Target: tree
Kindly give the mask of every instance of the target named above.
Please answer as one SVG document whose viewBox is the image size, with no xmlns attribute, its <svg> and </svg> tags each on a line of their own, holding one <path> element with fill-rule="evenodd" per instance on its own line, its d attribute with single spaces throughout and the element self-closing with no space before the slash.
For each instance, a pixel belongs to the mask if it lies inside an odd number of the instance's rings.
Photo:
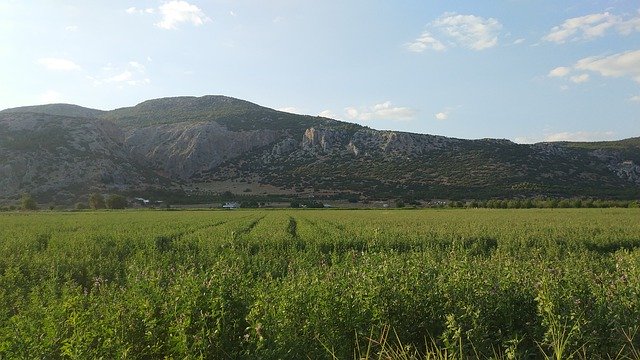
<svg viewBox="0 0 640 360">
<path fill-rule="evenodd" d="M 30 194 L 27 193 L 23 193 L 21 199 L 21 209 L 24 210 L 35 210 L 37 209 L 37 205 L 36 201 L 32 198 Z"/>
<path fill-rule="evenodd" d="M 105 208 L 105 200 L 102 194 L 96 193 L 94 193 L 89 196 L 89 205 L 92 209 L 96 210 L 97 209 L 101 209 Z"/>
<path fill-rule="evenodd" d="M 109 195 L 106 201 L 106 204 L 109 209 L 123 209 L 127 207 L 127 202 L 126 198 L 120 195 L 114 194 L 110 195 Z"/>
</svg>

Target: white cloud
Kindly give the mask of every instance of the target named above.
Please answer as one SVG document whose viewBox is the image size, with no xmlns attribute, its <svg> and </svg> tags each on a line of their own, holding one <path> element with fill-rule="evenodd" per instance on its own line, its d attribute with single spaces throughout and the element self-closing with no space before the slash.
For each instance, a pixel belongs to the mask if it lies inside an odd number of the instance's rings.
<svg viewBox="0 0 640 360">
<path fill-rule="evenodd" d="M 521 44 L 525 42 L 525 39 L 523 38 L 518 38 L 520 39 L 516 39 L 515 42 L 514 40 L 512 44 L 515 45 Z"/>
<path fill-rule="evenodd" d="M 135 7 L 131 7 L 125 10 L 125 12 L 129 14 L 151 14 L 155 13 L 155 9 L 151 8 L 141 9 L 139 9 Z"/>
<path fill-rule="evenodd" d="M 551 77 L 563 77 L 569 74 L 571 70 L 569 67 L 557 67 L 555 68 L 549 72 L 548 76 Z"/>
<path fill-rule="evenodd" d="M 451 113 L 451 108 L 447 108 L 442 111 L 435 114 L 434 115 L 435 119 L 441 121 L 448 120 L 449 117 Z"/>
<path fill-rule="evenodd" d="M 284 108 L 280 108 L 276 109 L 276 110 L 289 113 L 297 114 L 301 114 L 300 110 L 295 107 L 282 107 Z"/>
<path fill-rule="evenodd" d="M 435 114 L 435 118 L 438 120 L 447 120 L 449 115 L 445 112 L 440 112 Z"/>
<path fill-rule="evenodd" d="M 640 15 L 639 16 L 633 18 L 626 21 L 621 22 L 618 26 L 617 28 L 619 32 L 623 35 L 628 35 L 634 32 L 640 32 Z M 639 9 L 639 14 L 640 14 L 640 10 Z"/>
<path fill-rule="evenodd" d="M 162 20 L 154 25 L 161 28 L 170 30 L 177 29 L 178 24 L 183 23 L 190 23 L 195 26 L 199 26 L 212 20 L 199 8 L 195 5 L 190 4 L 186 1 L 178 0 L 172 0 L 161 5 L 158 9 L 162 16 Z"/>
<path fill-rule="evenodd" d="M 634 95 L 636 96 L 631 96 L 629 99 L 630 101 L 635 102 L 639 102 L 640 104 L 640 95 Z"/>
<path fill-rule="evenodd" d="M 346 117 L 352 120 L 359 120 L 363 121 L 378 120 L 405 121 L 412 120 L 416 114 L 416 110 L 406 107 L 396 107 L 389 101 L 383 103 L 377 104 L 369 108 L 362 109 L 358 109 L 354 107 L 349 107 L 345 109 Z"/>
<path fill-rule="evenodd" d="M 102 68 L 103 74 L 97 77 L 89 77 L 89 79 L 93 81 L 94 85 L 100 86 L 106 84 L 113 84 L 121 87 L 125 85 L 134 86 L 149 84 L 152 81 L 147 77 L 145 66 L 135 61 L 131 61 L 122 67 L 114 66 L 113 64 L 109 63 Z"/>
<path fill-rule="evenodd" d="M 63 97 L 62 94 L 56 91 L 52 90 L 47 90 L 47 91 L 39 96 L 39 100 L 44 104 L 59 103 Z"/>
<path fill-rule="evenodd" d="M 491 18 L 487 19 L 473 15 L 462 15 L 454 13 L 446 13 L 434 21 L 433 25 L 457 44 L 470 49 L 479 50 L 490 48 L 497 45 L 498 41 L 498 35 L 503 26 L 495 19 Z"/>
<path fill-rule="evenodd" d="M 359 112 L 356 108 L 352 107 L 349 107 L 345 109 L 345 111 L 347 118 L 352 119 L 357 119 L 359 114 Z"/>
<path fill-rule="evenodd" d="M 589 57 L 579 60 L 574 66 L 574 68 L 579 70 L 596 72 L 603 76 L 610 77 L 630 77 L 637 82 L 640 83 L 640 50 L 619 53 L 604 57 Z"/>
<path fill-rule="evenodd" d="M 69 32 L 76 32 L 78 30 L 78 26 L 74 25 L 70 25 L 65 27 L 65 30 Z"/>
<path fill-rule="evenodd" d="M 67 59 L 59 58 L 41 58 L 37 60 L 39 64 L 50 70 L 63 71 L 72 71 L 81 69 L 81 67 L 72 61 Z"/>
<path fill-rule="evenodd" d="M 615 133 L 611 131 L 603 132 L 599 132 L 580 131 L 576 132 L 562 132 L 546 134 L 544 137 L 545 142 L 572 141 L 596 141 L 611 140 Z"/>
<path fill-rule="evenodd" d="M 130 61 L 128 64 L 130 67 L 140 72 L 142 72 L 146 71 L 146 68 L 141 64 L 135 61 Z"/>
<path fill-rule="evenodd" d="M 565 20 L 561 25 L 553 27 L 547 35 L 543 37 L 543 40 L 560 44 L 570 41 L 583 40 L 591 40 L 595 38 L 604 36 L 610 29 L 612 29 L 623 35 L 628 35 L 634 32 L 640 32 L 640 14 L 630 18 L 626 19 L 622 16 L 612 14 L 608 12 L 604 12 L 577 17 Z"/>
<path fill-rule="evenodd" d="M 336 119 L 338 117 L 333 111 L 329 110 L 324 110 L 318 114 L 318 116 L 332 119 Z"/>
<path fill-rule="evenodd" d="M 523 136 L 514 138 L 514 142 L 521 144 L 530 144 L 542 142 L 559 142 L 564 141 L 575 142 L 598 141 L 614 140 L 615 132 L 611 131 L 600 132 L 596 131 L 579 131 L 575 132 L 563 132 L 545 133 L 542 137 L 538 136 Z"/>
<path fill-rule="evenodd" d="M 447 47 L 439 38 L 445 38 L 450 46 L 459 46 L 473 50 L 482 50 L 496 46 L 498 43 L 498 36 L 502 28 L 502 24 L 497 20 L 493 18 L 485 18 L 473 15 L 463 15 L 455 13 L 445 13 L 435 20 L 427 24 L 428 31 L 424 31 L 420 36 L 413 41 L 406 44 L 406 48 L 410 51 L 415 52 L 422 52 L 428 49 L 439 51 L 445 50 Z M 518 39 L 515 43 L 521 43 L 525 39 Z M 438 35 L 432 35 L 433 31 Z"/>
<path fill-rule="evenodd" d="M 577 84 L 587 82 L 589 79 L 589 74 L 581 74 L 579 75 L 571 76 L 570 79 L 572 82 Z"/>
<path fill-rule="evenodd" d="M 513 138 L 514 143 L 523 144 L 532 144 L 537 142 L 537 140 L 533 138 L 525 136 L 522 136 Z"/>
<path fill-rule="evenodd" d="M 553 27 L 551 30 L 543 39 L 550 42 L 563 43 L 570 39 L 590 39 L 595 37 L 602 36 L 607 29 L 615 25 L 617 21 L 616 17 L 607 12 L 600 14 L 592 14 L 580 17 L 573 18 L 565 20 L 561 25 Z"/>
<path fill-rule="evenodd" d="M 412 52 L 419 52 L 417 53 L 423 52 L 428 49 L 431 49 L 437 51 L 441 51 L 447 48 L 438 40 L 432 37 L 430 33 L 425 31 L 416 39 L 412 42 L 408 43 L 405 45 L 408 50 Z"/>
<path fill-rule="evenodd" d="M 613 54 L 608 56 L 594 56 L 585 58 L 578 60 L 572 67 L 556 67 L 548 73 L 548 77 L 564 77 L 573 72 L 583 72 L 570 77 L 569 80 L 575 83 L 583 83 L 590 80 L 590 76 L 587 72 L 594 72 L 606 77 L 629 77 L 640 84 L 640 50 L 626 52 Z"/>
</svg>

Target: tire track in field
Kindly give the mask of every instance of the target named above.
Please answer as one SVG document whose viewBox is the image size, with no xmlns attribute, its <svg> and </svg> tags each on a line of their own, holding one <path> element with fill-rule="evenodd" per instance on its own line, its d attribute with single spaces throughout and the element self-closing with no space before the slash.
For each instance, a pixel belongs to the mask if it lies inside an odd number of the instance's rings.
<svg viewBox="0 0 640 360">
<path fill-rule="evenodd" d="M 205 229 L 214 228 L 222 225 L 228 222 L 228 220 L 221 220 L 223 221 L 219 221 L 212 224 L 208 224 L 200 226 L 199 226 L 176 233 L 175 236 L 177 239 L 193 234 L 197 232 Z"/>
<path fill-rule="evenodd" d="M 321 234 L 323 238 L 325 238 L 331 235 L 333 235 L 317 224 L 317 222 L 307 218 L 302 218 L 302 221 L 309 224 L 315 231 Z"/>
<path fill-rule="evenodd" d="M 236 240 L 244 236 L 249 234 L 258 224 L 260 221 L 266 217 L 266 215 L 264 215 L 249 223 L 247 226 L 236 231 L 233 231 L 232 234 L 233 239 Z"/>
<path fill-rule="evenodd" d="M 208 224 L 191 228 L 171 234 L 167 235 L 159 235 L 155 237 L 154 242 L 156 250 L 163 253 L 168 251 L 172 249 L 175 242 L 181 239 L 186 236 L 191 235 L 199 231 L 212 228 L 223 225 L 229 221 L 223 220 L 212 224 Z"/>
<path fill-rule="evenodd" d="M 295 218 L 291 217 L 289 219 L 289 223 L 287 228 L 287 232 L 295 239 L 298 239 L 297 228 L 297 222 Z"/>
</svg>

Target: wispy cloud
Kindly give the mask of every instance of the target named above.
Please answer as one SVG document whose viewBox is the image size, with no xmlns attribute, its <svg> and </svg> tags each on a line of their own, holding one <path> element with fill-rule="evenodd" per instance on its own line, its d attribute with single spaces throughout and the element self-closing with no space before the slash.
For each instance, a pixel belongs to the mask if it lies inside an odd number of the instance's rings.
<svg viewBox="0 0 640 360">
<path fill-rule="evenodd" d="M 543 40 L 560 44 L 570 41 L 583 40 L 591 40 L 606 35 L 610 30 L 614 30 L 619 33 L 624 35 L 628 35 L 634 32 L 640 32 L 640 14 L 627 18 L 623 16 L 612 14 L 608 12 L 598 13 L 567 19 L 560 25 L 553 27 L 548 34 L 543 37 Z"/>
<path fill-rule="evenodd" d="M 639 83 L 640 83 L 640 50 L 619 53 L 604 57 L 599 57 L 595 56 L 582 59 L 577 62 L 574 67 L 576 69 L 596 72 L 605 77 L 629 77 Z"/>
<path fill-rule="evenodd" d="M 561 132 L 546 134 L 544 137 L 544 141 L 548 142 L 569 141 L 596 141 L 611 140 L 615 133 L 611 131 L 603 132 L 599 132 L 579 131 L 577 132 Z"/>
<path fill-rule="evenodd" d="M 146 73 L 146 67 L 140 63 L 135 61 L 131 61 L 123 66 L 115 66 L 111 64 L 108 64 L 102 68 L 102 74 L 97 77 L 89 77 L 90 80 L 97 86 L 108 84 L 116 85 L 120 87 L 126 86 L 136 86 L 148 84 L 151 82 Z"/>
<path fill-rule="evenodd" d="M 155 12 L 155 9 L 153 8 L 148 8 L 144 9 L 133 7 L 131 7 L 125 10 L 125 12 L 129 14 L 151 14 Z"/>
<path fill-rule="evenodd" d="M 70 60 L 62 58 L 51 58 L 41 58 L 37 60 L 39 64 L 50 70 L 61 71 L 70 71 L 79 70 L 82 68 L 74 62 Z"/>
<path fill-rule="evenodd" d="M 337 116 L 333 111 L 329 110 L 324 110 L 318 114 L 318 116 L 327 118 L 334 119 L 338 118 L 338 114 Z"/>
<path fill-rule="evenodd" d="M 78 26 L 74 25 L 70 25 L 65 27 L 65 31 L 70 32 L 74 32 L 78 31 Z"/>
<path fill-rule="evenodd" d="M 474 15 L 465 15 L 454 13 L 444 13 L 442 16 L 427 24 L 427 30 L 422 33 L 419 37 L 405 45 L 408 50 L 414 52 L 423 52 L 430 49 L 437 51 L 441 51 L 451 46 L 458 46 L 477 51 L 487 49 L 498 45 L 498 37 L 502 28 L 502 24 L 494 18 L 485 18 Z"/>
<path fill-rule="evenodd" d="M 52 90 L 47 90 L 47 91 L 43 93 L 39 96 L 39 100 L 43 103 L 45 104 L 56 103 L 60 102 L 63 97 L 62 94 L 56 91 Z"/>
<path fill-rule="evenodd" d="M 548 73 L 549 78 L 550 77 L 563 77 L 567 75 L 571 72 L 571 68 L 569 67 L 557 67 L 553 69 Z"/>
<path fill-rule="evenodd" d="M 180 24 L 186 23 L 195 26 L 200 26 L 208 22 L 212 21 L 199 7 L 183 0 L 173 0 L 165 2 L 157 8 L 144 8 L 130 7 L 125 10 L 126 13 L 132 15 L 154 14 L 158 14 L 162 17 L 155 25 L 160 28 L 170 30 L 176 30 Z"/>
<path fill-rule="evenodd" d="M 640 95 L 634 95 L 629 98 L 629 100 L 633 102 L 637 102 L 640 103 Z"/>
<path fill-rule="evenodd" d="M 448 120 L 450 116 L 452 109 L 450 108 L 445 108 L 444 110 L 435 114 L 434 113 L 434 118 L 437 120 L 441 121 Z"/>
<path fill-rule="evenodd" d="M 377 104 L 368 108 L 363 108 L 349 107 L 345 109 L 346 117 L 351 120 L 358 120 L 362 121 L 379 120 L 404 121 L 408 121 L 413 119 L 417 112 L 416 110 L 411 108 L 394 106 L 390 101 L 385 101 L 387 102 Z"/>
<path fill-rule="evenodd" d="M 497 45 L 498 41 L 498 35 L 503 26 L 495 19 L 491 18 L 487 19 L 473 15 L 462 15 L 448 12 L 434 22 L 434 26 L 439 29 L 452 39 L 459 45 L 475 50 L 483 50 Z"/>
<path fill-rule="evenodd" d="M 541 142 L 560 142 L 564 141 L 575 142 L 602 141 L 613 140 L 616 132 L 610 131 L 599 132 L 597 131 L 577 131 L 575 132 L 556 132 L 546 133 L 542 136 L 523 136 L 514 138 L 514 142 L 524 144 L 529 144 Z"/>
<path fill-rule="evenodd" d="M 154 25 L 164 29 L 177 29 L 179 24 L 184 23 L 189 23 L 195 26 L 200 26 L 207 22 L 212 21 L 198 6 L 190 4 L 185 1 L 173 0 L 164 4 L 159 7 L 159 11 L 162 16 L 162 20 Z"/>
<path fill-rule="evenodd" d="M 580 75 L 575 75 L 570 77 L 570 81 L 577 84 L 582 83 L 588 82 L 590 78 L 589 74 L 578 74 Z"/>
<path fill-rule="evenodd" d="M 295 107 L 290 106 L 288 107 L 277 108 L 276 110 L 289 113 L 298 114 L 302 114 L 300 110 L 299 109 Z"/>
<path fill-rule="evenodd" d="M 613 54 L 608 56 L 594 56 L 585 58 L 578 60 L 572 67 L 558 67 L 550 71 L 548 76 L 553 77 L 564 77 L 573 72 L 583 72 L 570 77 L 569 80 L 575 83 L 582 83 L 588 81 L 590 78 L 589 74 L 585 73 L 587 71 L 597 73 L 605 77 L 629 77 L 640 84 L 640 50 L 636 50 Z"/>
<path fill-rule="evenodd" d="M 418 38 L 413 41 L 409 43 L 405 44 L 406 48 L 410 51 L 419 53 L 429 49 L 437 51 L 441 51 L 447 49 L 440 41 L 436 39 L 427 31 L 424 31 Z"/>
</svg>

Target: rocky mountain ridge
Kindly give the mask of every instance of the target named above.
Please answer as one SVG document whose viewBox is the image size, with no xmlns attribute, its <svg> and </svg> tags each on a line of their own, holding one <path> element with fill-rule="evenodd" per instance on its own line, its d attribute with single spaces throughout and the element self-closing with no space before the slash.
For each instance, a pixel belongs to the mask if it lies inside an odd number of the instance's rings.
<svg viewBox="0 0 640 360">
<path fill-rule="evenodd" d="M 336 196 L 442 198 L 479 198 L 525 196 L 596 196 L 625 198 L 640 196 L 640 138 L 604 143 L 546 143 L 523 145 L 497 139 L 467 140 L 430 135 L 391 131 L 380 131 L 327 118 L 290 114 L 263 107 L 241 100 L 220 96 L 167 98 L 146 101 L 134 107 L 103 111 L 61 104 L 17 108 L 0 111 L 0 199 L 13 200 L 22 192 L 67 203 L 94 191 L 143 191 L 150 188 L 196 188 L 201 185 L 225 181 L 258 183 L 307 196 L 332 194 Z"/>
</svg>

